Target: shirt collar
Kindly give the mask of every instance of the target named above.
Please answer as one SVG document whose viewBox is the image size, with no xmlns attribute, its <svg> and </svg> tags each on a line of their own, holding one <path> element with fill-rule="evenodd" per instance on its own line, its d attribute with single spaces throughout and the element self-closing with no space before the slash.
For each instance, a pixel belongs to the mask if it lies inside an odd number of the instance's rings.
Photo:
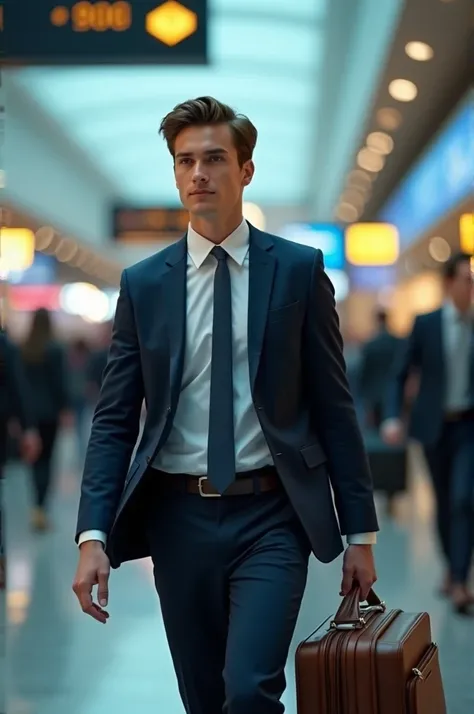
<svg viewBox="0 0 474 714">
<path fill-rule="evenodd" d="M 445 315 L 447 319 L 458 320 L 469 323 L 473 318 L 473 309 L 469 310 L 466 314 L 461 314 L 451 300 L 447 300 L 444 304 L 443 310 Z"/>
<path fill-rule="evenodd" d="M 249 235 L 250 233 L 248 223 L 243 219 L 241 223 L 220 245 L 239 266 L 243 265 L 249 249 Z M 199 269 L 214 248 L 215 244 L 205 238 L 198 233 L 189 224 L 187 235 L 187 243 L 188 253 L 192 260 L 195 266 Z"/>
</svg>

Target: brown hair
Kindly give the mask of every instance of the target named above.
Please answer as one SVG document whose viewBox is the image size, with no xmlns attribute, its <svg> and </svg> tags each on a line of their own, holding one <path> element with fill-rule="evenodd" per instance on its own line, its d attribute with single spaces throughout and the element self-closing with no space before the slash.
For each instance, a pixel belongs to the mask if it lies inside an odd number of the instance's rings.
<svg viewBox="0 0 474 714">
<path fill-rule="evenodd" d="M 253 153 L 257 140 L 257 130 L 250 120 L 244 115 L 236 113 L 231 107 L 211 97 L 207 96 L 187 101 L 177 105 L 162 120 L 159 132 L 165 139 L 170 153 L 174 158 L 174 149 L 175 141 L 179 133 L 188 127 L 193 126 L 228 124 L 232 132 L 235 147 L 237 151 L 240 166 L 252 158 Z"/>
<path fill-rule="evenodd" d="M 50 314 L 48 310 L 44 308 L 39 308 L 34 312 L 30 329 L 22 348 L 23 357 L 27 363 L 37 363 L 42 361 L 49 345 L 53 339 L 53 332 Z"/>
</svg>

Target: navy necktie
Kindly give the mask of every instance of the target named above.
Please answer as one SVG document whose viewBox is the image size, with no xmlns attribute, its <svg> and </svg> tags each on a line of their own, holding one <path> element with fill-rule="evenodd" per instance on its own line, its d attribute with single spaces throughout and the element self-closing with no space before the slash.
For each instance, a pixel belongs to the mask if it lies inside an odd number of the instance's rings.
<svg viewBox="0 0 474 714">
<path fill-rule="evenodd" d="M 235 450 L 232 358 L 232 314 L 230 274 L 227 262 L 227 253 L 221 246 L 215 246 L 211 252 L 218 262 L 214 279 L 213 323 L 209 427 L 208 448 L 208 477 L 213 486 L 222 494 L 235 479 Z"/>
</svg>

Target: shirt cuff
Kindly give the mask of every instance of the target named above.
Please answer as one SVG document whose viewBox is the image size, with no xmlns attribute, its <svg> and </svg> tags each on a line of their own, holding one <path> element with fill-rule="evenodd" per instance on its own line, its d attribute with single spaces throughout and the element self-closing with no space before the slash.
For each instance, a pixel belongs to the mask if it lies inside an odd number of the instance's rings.
<svg viewBox="0 0 474 714">
<path fill-rule="evenodd" d="M 88 530 L 83 532 L 79 535 L 78 542 L 78 546 L 80 546 L 85 542 L 94 540 L 99 541 L 103 543 L 104 547 L 106 546 L 107 537 L 105 533 L 99 530 Z"/>
<path fill-rule="evenodd" d="M 347 536 L 347 545 L 375 545 L 377 542 L 377 536 L 376 532 L 366 532 L 368 533 L 352 534 Z"/>
</svg>

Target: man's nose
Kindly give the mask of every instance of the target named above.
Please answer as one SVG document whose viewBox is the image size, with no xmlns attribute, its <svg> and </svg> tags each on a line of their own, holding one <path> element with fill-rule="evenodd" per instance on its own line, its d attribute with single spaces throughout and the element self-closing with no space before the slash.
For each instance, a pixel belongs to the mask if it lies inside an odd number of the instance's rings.
<svg viewBox="0 0 474 714">
<path fill-rule="evenodd" d="M 207 173 L 203 170 L 203 166 L 200 162 L 196 162 L 194 169 L 193 177 L 193 181 L 196 183 L 205 183 L 208 181 L 208 177 Z"/>
</svg>

